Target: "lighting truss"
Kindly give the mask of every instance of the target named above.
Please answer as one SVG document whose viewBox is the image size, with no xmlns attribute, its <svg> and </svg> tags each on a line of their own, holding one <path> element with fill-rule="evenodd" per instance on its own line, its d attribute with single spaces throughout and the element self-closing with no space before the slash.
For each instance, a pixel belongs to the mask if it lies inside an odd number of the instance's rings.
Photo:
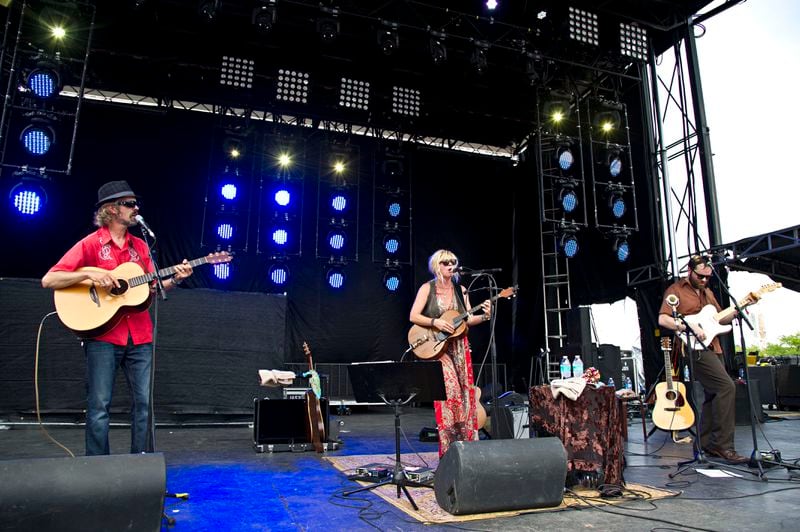
<svg viewBox="0 0 800 532">
<path fill-rule="evenodd" d="M 237 88 L 242 88 L 251 89 L 253 85 L 255 65 L 254 60 L 229 56 L 222 56 L 220 75 L 220 84 L 224 86 L 229 86 Z"/>
<path fill-rule="evenodd" d="M 342 77 L 340 85 L 339 106 L 344 108 L 367 111 L 369 107 L 370 89 L 370 83 L 367 81 L 358 80 Z"/>
<path fill-rule="evenodd" d="M 597 46 L 599 43 L 599 33 L 598 16 L 593 13 L 569 6 L 568 17 L 569 38 L 576 41 Z"/>
<path fill-rule="evenodd" d="M 278 78 L 276 90 L 276 100 L 297 103 L 308 103 L 310 87 L 309 82 L 309 73 L 292 70 L 278 69 Z"/>
<path fill-rule="evenodd" d="M 420 115 L 421 101 L 421 94 L 419 90 L 415 89 L 397 86 L 393 86 L 392 93 L 392 113 L 408 116 L 417 117 Z"/>
<path fill-rule="evenodd" d="M 646 29 L 641 27 L 634 23 L 630 23 L 620 22 L 620 54 L 644 61 L 648 61 L 648 37 Z"/>
</svg>

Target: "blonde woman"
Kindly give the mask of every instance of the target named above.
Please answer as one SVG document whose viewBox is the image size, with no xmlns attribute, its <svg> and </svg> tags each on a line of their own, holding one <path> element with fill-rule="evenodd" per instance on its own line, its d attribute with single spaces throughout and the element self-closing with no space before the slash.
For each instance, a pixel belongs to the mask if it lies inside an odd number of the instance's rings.
<svg viewBox="0 0 800 532">
<path fill-rule="evenodd" d="M 443 401 L 435 401 L 434 405 L 439 436 L 439 454 L 441 458 L 453 441 L 478 440 L 478 427 L 475 392 L 474 388 L 471 355 L 466 334 L 449 339 L 439 358 L 442 363 L 447 399 Z M 458 260 L 455 254 L 449 250 L 441 249 L 433 253 L 428 260 L 428 268 L 434 278 L 420 287 L 408 317 L 412 323 L 424 327 L 433 327 L 448 334 L 454 332 L 453 324 L 449 320 L 441 319 L 442 314 L 451 309 L 462 313 L 471 308 L 466 289 L 457 282 L 459 277 L 456 271 Z M 470 315 L 466 320 L 467 326 L 474 326 L 490 320 L 491 303 L 487 300 L 480 305 L 484 313 Z"/>
</svg>

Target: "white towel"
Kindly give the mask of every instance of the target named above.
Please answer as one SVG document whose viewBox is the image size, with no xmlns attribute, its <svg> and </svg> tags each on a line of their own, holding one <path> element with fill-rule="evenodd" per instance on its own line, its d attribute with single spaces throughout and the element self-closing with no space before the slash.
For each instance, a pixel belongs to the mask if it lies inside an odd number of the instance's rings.
<svg viewBox="0 0 800 532">
<path fill-rule="evenodd" d="M 586 385 L 586 380 L 582 377 L 573 377 L 566 379 L 554 379 L 550 384 L 552 392 L 554 398 L 557 398 L 559 394 L 562 394 L 566 397 L 574 401 L 581 395 Z"/>
<path fill-rule="evenodd" d="M 296 376 L 295 372 L 278 370 L 258 370 L 258 373 L 261 386 L 279 386 L 292 384 Z"/>
</svg>

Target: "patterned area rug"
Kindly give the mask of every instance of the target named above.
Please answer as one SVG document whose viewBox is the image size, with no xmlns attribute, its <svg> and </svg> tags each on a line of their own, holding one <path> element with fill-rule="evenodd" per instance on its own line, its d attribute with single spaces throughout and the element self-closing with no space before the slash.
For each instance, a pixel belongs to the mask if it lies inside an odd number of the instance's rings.
<svg viewBox="0 0 800 532">
<path fill-rule="evenodd" d="M 414 510 L 406 496 L 401 491 L 401 497 L 397 498 L 397 486 L 389 484 L 371 491 L 401 510 L 423 523 L 443 523 L 486 519 L 511 516 L 540 511 L 551 511 L 609 504 L 611 505 L 631 501 L 631 497 L 602 498 L 597 490 L 582 488 L 575 489 L 579 497 L 567 494 L 559 507 L 550 508 L 499 512 L 458 516 L 450 514 L 441 508 L 436 501 L 433 488 L 407 488 L 420 510 Z M 385 455 L 361 455 L 325 457 L 337 469 L 348 476 L 355 473 L 356 468 L 369 464 L 381 464 L 393 470 L 395 458 L 393 454 Z M 426 467 L 435 470 L 438 465 L 438 453 L 434 452 L 416 454 L 405 454 L 400 457 L 405 468 Z M 639 484 L 627 483 L 626 492 L 644 499 L 653 500 L 676 496 L 676 492 L 659 489 Z M 359 482 L 363 487 L 371 484 Z"/>
</svg>

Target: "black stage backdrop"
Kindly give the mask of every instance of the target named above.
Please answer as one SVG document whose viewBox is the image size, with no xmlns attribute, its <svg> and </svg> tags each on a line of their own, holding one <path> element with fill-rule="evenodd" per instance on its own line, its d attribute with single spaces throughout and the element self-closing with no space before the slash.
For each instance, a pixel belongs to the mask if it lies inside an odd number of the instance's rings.
<svg viewBox="0 0 800 532">
<path fill-rule="evenodd" d="M 247 249 L 235 250 L 235 280 L 225 287 L 215 283 L 207 266 L 198 267 L 194 276 L 161 305 L 158 394 L 171 390 L 161 403 L 174 410 L 239 408 L 255 381 L 254 369 L 304 361 L 302 342 L 308 341 L 317 362 L 338 363 L 399 358 L 407 346 L 408 312 L 418 286 L 429 278 L 426 262 L 430 253 L 441 247 L 452 249 L 467 267 L 503 267 L 497 278 L 499 286 L 519 285 L 519 298 L 499 302 L 496 335 L 498 360 L 511 368 L 514 386 L 521 390 L 527 383 L 530 360 L 543 344 L 541 250 L 535 165 L 532 160 L 513 167 L 510 161 L 404 144 L 411 174 L 412 264 L 403 268 L 404 283 L 396 294 L 383 289 L 381 264 L 372 261 L 372 181 L 377 155 L 386 145 L 370 138 L 349 138 L 361 151 L 358 260 L 347 264 L 347 288 L 336 294 L 326 287 L 323 277 L 327 259 L 315 256 L 316 199 L 320 154 L 331 140 L 346 141 L 347 137 L 312 129 L 292 128 L 261 122 L 249 125 L 254 175 L 268 136 L 278 133 L 302 134 L 306 145 L 305 170 L 306 190 L 303 256 L 291 260 L 292 278 L 284 296 L 268 295 L 267 254 L 257 253 L 252 232 Z M 217 145 L 219 118 L 202 113 L 130 110 L 86 101 L 80 124 L 73 175 L 55 175 L 47 209 L 48 215 L 37 221 L 19 221 L 3 200 L 0 221 L 5 229 L 0 236 L 5 258 L 0 265 L 0 277 L 39 279 L 75 241 L 92 231 L 91 219 L 98 186 L 108 180 L 127 179 L 143 200 L 142 214 L 157 233 L 156 254 L 161 268 L 214 250 L 200 245 L 210 152 L 222 149 Z M 30 409 L 32 368 L 37 325 L 42 317 L 29 310 L 25 298 L 42 298 L 37 307 L 42 315 L 52 309 L 52 295 L 34 284 L 23 298 L 5 288 L 0 293 L 3 308 L 0 411 Z M 608 301 L 624 295 L 624 268 L 653 261 L 642 254 L 626 267 L 613 262 L 607 244 L 593 244 L 585 237 L 582 257 L 572 264 L 573 302 L 599 298 Z M 70 372 L 52 370 L 79 380 L 82 376 L 82 353 L 55 318 L 50 319 L 42 344 L 43 350 L 62 352 Z M 488 326 L 481 325 L 469 333 L 476 365 L 483 359 L 489 344 Z M 78 408 L 81 392 L 74 390 L 59 403 L 61 388 L 48 390 L 48 408 Z M 219 377 L 235 366 L 247 381 L 236 384 Z M 471 296 L 474 305 L 487 295 L 482 281 Z M 2 174 L 3 198 L 14 183 L 11 174 Z M 196 365 L 197 373 L 183 373 L 175 368 Z M 200 378 L 205 386 L 182 389 Z M 174 345 L 174 356 L 166 351 Z"/>
</svg>

